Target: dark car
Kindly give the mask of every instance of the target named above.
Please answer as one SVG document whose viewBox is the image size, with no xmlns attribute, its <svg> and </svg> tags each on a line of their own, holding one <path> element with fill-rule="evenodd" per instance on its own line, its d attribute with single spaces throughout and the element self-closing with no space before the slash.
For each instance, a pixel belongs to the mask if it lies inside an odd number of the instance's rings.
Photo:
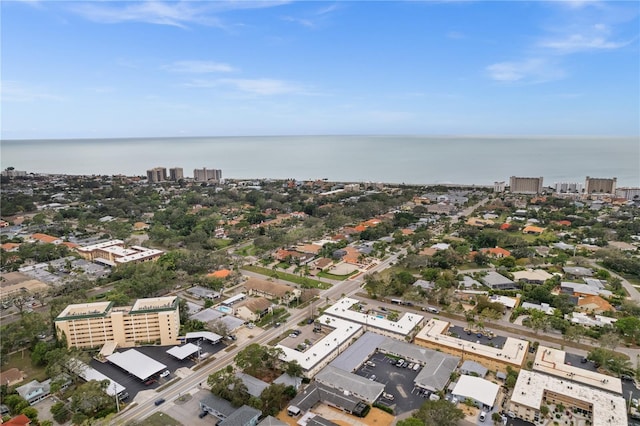
<svg viewBox="0 0 640 426">
<path fill-rule="evenodd" d="M 153 403 L 157 406 L 158 406 L 164 403 L 165 401 L 165 399 L 163 398 L 161 398 L 157 400 Z"/>
<path fill-rule="evenodd" d="M 199 413 L 198 417 L 201 418 L 205 418 L 203 417 L 207 416 L 208 412 L 207 411 L 203 411 Z"/>
<path fill-rule="evenodd" d="M 580 362 L 583 363 L 587 363 L 588 359 L 585 357 L 583 357 Z"/>
</svg>

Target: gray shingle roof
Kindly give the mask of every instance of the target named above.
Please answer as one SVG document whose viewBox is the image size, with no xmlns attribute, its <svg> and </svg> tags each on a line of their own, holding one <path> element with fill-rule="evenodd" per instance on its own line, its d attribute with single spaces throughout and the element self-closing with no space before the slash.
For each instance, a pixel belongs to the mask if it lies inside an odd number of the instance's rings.
<svg viewBox="0 0 640 426">
<path fill-rule="evenodd" d="M 262 412 L 252 407 L 245 405 L 243 405 L 221 422 L 217 426 L 247 426 L 255 424 L 257 419 L 262 413 Z"/>
<path fill-rule="evenodd" d="M 321 370 L 316 376 L 315 380 L 327 386 L 329 386 L 343 392 L 345 391 L 350 393 L 369 403 L 373 403 L 382 393 L 384 389 L 384 384 L 373 381 L 358 375 L 346 372 L 330 365 Z"/>
</svg>

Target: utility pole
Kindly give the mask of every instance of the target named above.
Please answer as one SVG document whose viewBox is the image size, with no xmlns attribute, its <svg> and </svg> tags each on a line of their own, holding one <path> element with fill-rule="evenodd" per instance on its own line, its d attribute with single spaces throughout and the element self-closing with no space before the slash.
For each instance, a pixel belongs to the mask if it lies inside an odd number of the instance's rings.
<svg viewBox="0 0 640 426">
<path fill-rule="evenodd" d="M 116 403 L 117 413 L 119 413 L 119 395 L 118 395 L 116 382 L 113 382 L 115 398 L 116 399 Z"/>
</svg>

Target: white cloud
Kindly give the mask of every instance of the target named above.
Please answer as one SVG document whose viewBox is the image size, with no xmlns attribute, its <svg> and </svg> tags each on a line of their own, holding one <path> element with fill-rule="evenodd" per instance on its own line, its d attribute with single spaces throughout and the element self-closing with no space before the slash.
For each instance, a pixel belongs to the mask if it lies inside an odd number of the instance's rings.
<svg viewBox="0 0 640 426">
<path fill-rule="evenodd" d="M 580 9 L 586 7 L 584 6 L 589 6 L 594 5 L 599 3 L 599 1 L 597 0 L 555 0 L 559 3 L 568 6 L 569 8 L 576 9 Z"/>
<path fill-rule="evenodd" d="M 172 3 L 153 1 L 143 1 L 145 2 L 127 3 L 114 2 L 104 3 L 92 3 L 72 4 L 71 10 L 92 21 L 103 23 L 142 22 L 153 24 L 175 26 L 184 28 L 190 23 L 196 23 L 217 26 L 222 26 L 221 22 L 216 18 L 209 16 L 206 12 L 208 8 L 206 3 L 181 1 L 176 3 Z"/>
<path fill-rule="evenodd" d="M 521 61 L 503 62 L 493 64 L 485 67 L 491 79 L 501 82 L 512 83 L 540 83 L 560 79 L 564 77 L 565 73 L 545 59 L 541 58 L 532 58 Z"/>
<path fill-rule="evenodd" d="M 465 38 L 465 35 L 463 33 L 456 31 L 450 31 L 446 34 L 447 38 L 454 39 L 461 39 Z"/>
<path fill-rule="evenodd" d="M 0 84 L 0 99 L 4 102 L 27 102 L 47 100 L 62 101 L 64 98 L 60 96 L 52 94 L 45 90 L 38 87 L 30 87 L 16 81 L 2 81 Z"/>
<path fill-rule="evenodd" d="M 222 79 L 218 80 L 219 83 L 229 85 L 243 92 L 258 95 L 276 95 L 298 93 L 302 93 L 304 89 L 287 81 L 272 79 L 262 79 Z"/>
<path fill-rule="evenodd" d="M 161 67 L 164 69 L 171 72 L 182 73 L 196 74 L 219 73 L 226 73 L 236 71 L 233 67 L 225 63 L 220 63 L 209 61 L 178 61 Z"/>
<path fill-rule="evenodd" d="M 572 34 L 563 38 L 554 40 L 547 40 L 540 43 L 540 46 L 554 50 L 561 53 L 571 53 L 592 50 L 608 50 L 617 49 L 627 45 L 632 41 L 614 41 L 610 40 L 604 35 L 600 35 L 594 34 L 590 35 L 578 34 Z"/>
</svg>

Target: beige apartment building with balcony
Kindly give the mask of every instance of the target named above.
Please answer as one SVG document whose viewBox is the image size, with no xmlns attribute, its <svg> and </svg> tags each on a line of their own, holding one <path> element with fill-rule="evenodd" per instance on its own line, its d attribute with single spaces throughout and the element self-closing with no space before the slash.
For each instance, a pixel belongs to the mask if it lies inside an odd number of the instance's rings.
<svg viewBox="0 0 640 426">
<path fill-rule="evenodd" d="M 115 344 L 120 347 L 132 347 L 144 344 L 177 345 L 181 342 L 178 339 L 180 324 L 178 304 L 178 297 L 173 296 L 142 299 L 138 299 L 133 306 L 125 307 L 114 307 L 112 302 L 100 302 L 68 305 L 55 319 L 56 330 L 60 337 L 65 336 L 68 347 L 89 348 L 98 347 L 108 343 Z"/>
</svg>

